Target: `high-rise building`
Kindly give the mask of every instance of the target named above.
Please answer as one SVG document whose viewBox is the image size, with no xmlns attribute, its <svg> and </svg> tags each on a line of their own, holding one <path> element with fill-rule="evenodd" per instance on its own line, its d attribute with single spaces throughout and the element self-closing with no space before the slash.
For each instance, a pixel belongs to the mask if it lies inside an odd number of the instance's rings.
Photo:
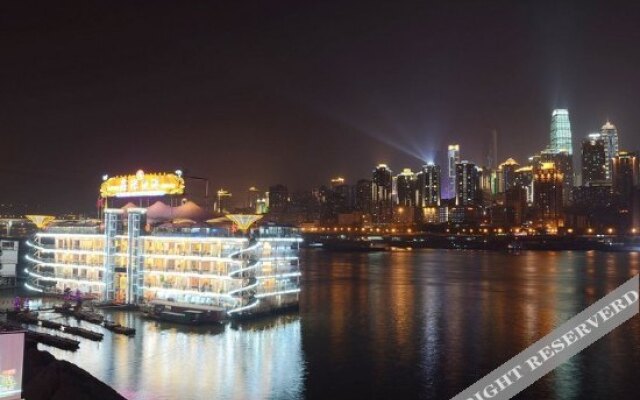
<svg viewBox="0 0 640 400">
<path fill-rule="evenodd" d="M 268 198 L 268 206 L 270 212 L 276 212 L 276 213 L 285 211 L 287 207 L 289 199 L 289 195 L 287 187 L 281 184 L 277 184 L 269 187 Z"/>
<path fill-rule="evenodd" d="M 515 171 L 519 169 L 519 164 L 513 158 L 509 158 L 499 165 L 498 184 L 498 193 L 503 193 L 513 187 L 515 182 Z"/>
<path fill-rule="evenodd" d="M 605 156 L 607 161 L 606 166 L 606 170 L 605 177 L 607 181 L 611 181 L 612 177 L 612 174 L 611 170 L 612 166 L 612 159 L 618 155 L 619 151 L 618 134 L 616 126 L 609 122 L 608 120 L 601 128 L 600 134 L 604 142 L 605 150 Z"/>
<path fill-rule="evenodd" d="M 456 164 L 460 163 L 460 146 L 457 144 L 452 144 L 448 146 L 448 173 L 447 177 L 448 179 L 447 191 L 446 195 L 449 199 L 455 197 L 456 189 Z"/>
<path fill-rule="evenodd" d="M 229 191 L 223 189 L 219 189 L 217 193 L 216 211 L 220 213 L 226 213 L 230 211 L 230 203 L 232 195 Z"/>
<path fill-rule="evenodd" d="M 514 187 L 523 188 L 526 193 L 526 200 L 527 204 L 533 204 L 534 198 L 534 188 L 533 183 L 534 179 L 533 172 L 533 166 L 529 165 L 520 168 L 515 171 L 514 177 Z"/>
<path fill-rule="evenodd" d="M 553 162 L 543 162 L 540 166 L 535 169 L 534 180 L 534 206 L 538 214 L 538 218 L 539 224 L 553 229 L 563 225 L 563 174 L 555 166 Z"/>
<path fill-rule="evenodd" d="M 335 203 L 336 209 L 339 213 L 343 213 L 350 212 L 353 205 L 353 202 L 351 188 L 342 177 L 338 177 L 331 180 L 331 186 L 333 193 L 332 195 L 333 199 L 332 201 Z"/>
<path fill-rule="evenodd" d="M 582 143 L 582 186 L 590 186 L 594 184 L 600 184 L 606 181 L 606 177 L 608 166 L 605 147 L 605 142 L 600 133 L 591 133 Z"/>
<path fill-rule="evenodd" d="M 391 222 L 393 210 L 392 195 L 392 188 L 393 184 L 392 171 L 384 164 L 380 164 L 373 170 L 371 188 L 372 208 L 371 212 L 373 222 L 380 223 L 386 223 Z"/>
<path fill-rule="evenodd" d="M 251 187 L 248 189 L 247 198 L 247 208 L 255 210 L 257 210 L 258 199 L 260 198 L 260 194 L 259 190 L 255 187 Z"/>
<path fill-rule="evenodd" d="M 480 201 L 480 186 L 478 168 L 472 163 L 464 160 L 455 165 L 455 179 L 456 183 L 455 200 L 455 204 L 458 206 L 472 206 L 479 205 Z"/>
<path fill-rule="evenodd" d="M 498 141 L 497 135 L 498 136 L 497 130 L 494 129 L 492 132 L 492 148 L 491 155 L 492 161 L 489 165 L 490 168 L 495 169 L 497 165 L 498 161 L 498 145 L 497 141 Z"/>
<path fill-rule="evenodd" d="M 360 212 L 367 214 L 371 213 L 372 193 L 372 184 L 371 180 L 365 179 L 361 179 L 357 181 L 355 188 L 355 209 Z"/>
<path fill-rule="evenodd" d="M 554 153 L 565 152 L 571 155 L 573 154 L 572 147 L 572 136 L 568 110 L 564 109 L 555 109 L 552 113 L 552 117 L 550 133 L 550 150 Z"/>
<path fill-rule="evenodd" d="M 571 201 L 571 195 L 574 185 L 574 179 L 573 156 L 566 151 L 554 152 L 548 149 L 541 152 L 541 164 L 550 163 L 554 164 L 554 168 L 559 172 L 563 180 L 563 205 L 568 206 Z"/>
<path fill-rule="evenodd" d="M 440 166 L 430 163 L 431 164 L 424 165 L 418 175 L 418 186 L 419 198 L 418 205 L 421 207 L 431 207 L 440 206 L 441 200 L 441 171 Z"/>
<path fill-rule="evenodd" d="M 396 176 L 396 182 L 397 204 L 401 206 L 414 207 L 418 205 L 418 196 L 417 177 L 409 168 L 405 168 L 400 174 Z"/>
<path fill-rule="evenodd" d="M 638 185 L 639 174 L 638 165 L 638 157 L 636 153 L 623 151 L 619 151 L 618 155 L 612 158 L 612 188 L 613 194 L 617 197 L 622 208 L 628 210 L 633 206 L 634 190 Z"/>
</svg>

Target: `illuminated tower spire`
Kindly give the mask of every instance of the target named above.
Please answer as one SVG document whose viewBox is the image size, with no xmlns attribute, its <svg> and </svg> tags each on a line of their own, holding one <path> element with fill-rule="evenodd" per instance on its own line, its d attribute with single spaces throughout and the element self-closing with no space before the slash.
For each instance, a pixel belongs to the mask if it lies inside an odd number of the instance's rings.
<svg viewBox="0 0 640 400">
<path fill-rule="evenodd" d="M 569 117 L 569 113 L 567 109 L 555 109 L 552 113 L 551 127 L 550 132 L 550 149 L 552 153 L 556 153 L 565 152 L 572 156 L 572 140 L 571 127 Z"/>
<path fill-rule="evenodd" d="M 460 162 L 460 148 L 459 144 L 450 144 L 448 147 L 448 168 L 447 173 L 448 183 L 447 187 L 448 195 L 447 193 L 448 198 L 455 197 L 456 189 L 456 164 Z"/>
</svg>

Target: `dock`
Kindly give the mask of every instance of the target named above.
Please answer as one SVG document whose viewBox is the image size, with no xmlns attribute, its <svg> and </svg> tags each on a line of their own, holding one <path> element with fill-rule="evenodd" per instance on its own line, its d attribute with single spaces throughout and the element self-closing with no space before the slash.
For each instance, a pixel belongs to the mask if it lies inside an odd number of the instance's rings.
<svg viewBox="0 0 640 400">
<path fill-rule="evenodd" d="M 104 334 L 79 327 L 72 326 L 49 320 L 36 318 L 38 314 L 22 312 L 7 312 L 7 318 L 22 323 L 23 323 L 61 331 L 73 335 L 96 341 L 102 341 Z"/>
<path fill-rule="evenodd" d="M 25 334 L 25 339 L 35 342 L 58 348 L 59 349 L 70 351 L 76 351 L 79 347 L 79 341 L 46 333 L 27 330 Z M 18 325 L 0 321 L 0 327 L 11 329 L 23 329 Z"/>
</svg>

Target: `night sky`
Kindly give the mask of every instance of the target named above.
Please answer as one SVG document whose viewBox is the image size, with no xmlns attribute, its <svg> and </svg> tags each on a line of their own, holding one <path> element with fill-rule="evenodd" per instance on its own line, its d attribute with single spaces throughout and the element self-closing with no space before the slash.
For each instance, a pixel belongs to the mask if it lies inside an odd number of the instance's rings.
<svg viewBox="0 0 640 400">
<path fill-rule="evenodd" d="M 387 162 L 395 172 L 441 157 L 448 143 L 460 142 L 463 160 L 484 161 L 491 129 L 498 129 L 500 160 L 513 156 L 519 161 L 547 146 L 551 110 L 557 106 L 570 109 L 576 155 L 580 139 L 601 126 L 608 117 L 618 126 L 622 149 L 640 149 L 640 2 L 445 1 L 437 3 L 421 2 L 275 1 L 259 2 L 135 1 L 76 2 L 72 8 L 64 2 L 5 2 L 0 8 L 1 48 L 0 130 L 1 134 L 0 203 L 18 202 L 39 205 L 40 212 L 93 210 L 102 175 L 181 168 L 193 175 L 210 177 L 213 188 L 229 188 L 241 203 L 247 187 L 283 183 L 293 190 L 311 188 L 341 174 L 350 182 L 368 176 L 376 163 Z M 203 186 L 188 182 L 195 193 Z"/>
</svg>

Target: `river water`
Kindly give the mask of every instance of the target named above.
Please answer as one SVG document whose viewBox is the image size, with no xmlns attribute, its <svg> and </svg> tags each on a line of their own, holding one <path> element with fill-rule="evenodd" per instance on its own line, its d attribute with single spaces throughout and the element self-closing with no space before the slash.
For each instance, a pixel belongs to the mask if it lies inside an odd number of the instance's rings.
<svg viewBox="0 0 640 400">
<path fill-rule="evenodd" d="M 66 352 L 39 345 L 56 356 L 79 365 L 130 399 L 414 399 L 449 399 L 640 271 L 640 253 L 558 252 L 524 252 L 518 255 L 496 252 L 435 250 L 377 253 L 332 253 L 320 250 L 302 251 L 303 287 L 298 313 L 215 327 L 193 328 L 147 321 L 130 312 L 110 311 L 111 318 L 138 331 L 134 339 L 105 332 L 104 342 L 82 341 L 77 353 Z M 640 370 L 640 317 L 635 317 L 518 395 L 523 399 L 637 399 Z M 5 302 L 12 295 L 4 292 Z"/>
</svg>

